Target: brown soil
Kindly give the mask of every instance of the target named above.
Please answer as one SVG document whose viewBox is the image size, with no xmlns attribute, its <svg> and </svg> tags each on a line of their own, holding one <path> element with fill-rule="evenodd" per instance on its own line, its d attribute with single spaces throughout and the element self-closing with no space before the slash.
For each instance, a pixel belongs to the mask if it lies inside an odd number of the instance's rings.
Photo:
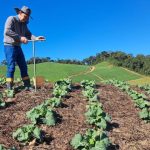
<svg viewBox="0 0 150 150">
<path fill-rule="evenodd" d="M 99 87 L 99 90 L 101 94 L 101 99 L 99 100 L 103 103 L 104 109 L 107 112 L 112 116 L 112 130 L 111 130 L 109 135 L 112 142 L 118 146 L 120 150 L 150 150 L 150 124 L 146 123 L 140 119 L 138 114 L 139 110 L 140 109 L 135 108 L 133 103 L 131 99 L 126 93 L 122 92 L 117 88 L 113 86 L 109 85 L 104 85 Z"/>
<path fill-rule="evenodd" d="M 49 127 L 45 125 L 37 125 L 42 129 L 45 134 L 45 143 L 36 143 L 33 141 L 27 146 L 23 145 L 12 138 L 12 132 L 23 125 L 31 123 L 26 117 L 25 113 L 32 108 L 42 103 L 46 99 L 52 97 L 52 85 L 45 85 L 42 89 L 38 89 L 36 93 L 22 91 L 22 92 L 16 94 L 15 99 L 16 99 L 15 103 L 10 104 L 9 103 L 5 109 L 0 109 L 0 144 L 4 144 L 7 148 L 14 146 L 21 150 L 73 150 L 69 144 L 72 137 L 77 133 L 84 133 L 90 126 L 86 123 L 84 114 L 86 110 L 86 105 L 87 103 L 85 99 L 82 95 L 80 86 L 74 85 L 73 90 L 68 94 L 66 98 L 63 98 L 63 103 L 62 107 L 55 109 L 57 116 L 57 123 L 54 127 Z M 105 112 L 107 112 L 112 118 L 112 122 L 108 129 L 108 134 L 113 145 L 108 150 L 150 150 L 150 125 L 141 120 L 138 115 L 139 109 L 135 108 L 133 103 L 130 98 L 127 94 L 122 92 L 113 86 L 99 84 L 96 89 L 100 92 L 100 100 L 104 107 Z M 0 91 L 4 91 L 4 88 L 1 88 Z"/>
</svg>

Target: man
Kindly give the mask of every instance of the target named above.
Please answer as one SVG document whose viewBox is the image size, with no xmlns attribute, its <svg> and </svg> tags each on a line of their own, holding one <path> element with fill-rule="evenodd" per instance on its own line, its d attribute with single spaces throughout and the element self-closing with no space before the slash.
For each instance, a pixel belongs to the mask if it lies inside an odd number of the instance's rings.
<svg viewBox="0 0 150 150">
<path fill-rule="evenodd" d="M 7 85 L 7 89 L 11 90 L 13 85 L 14 76 L 15 68 L 15 64 L 17 63 L 19 67 L 21 73 L 21 77 L 24 83 L 25 90 L 30 90 L 31 88 L 30 79 L 27 70 L 27 66 L 23 52 L 21 46 L 22 42 L 24 44 L 28 44 L 28 40 L 44 40 L 44 37 L 41 36 L 37 37 L 33 36 L 27 26 L 28 22 L 29 22 L 29 18 L 33 18 L 29 15 L 31 15 L 31 9 L 26 6 L 23 6 L 21 9 L 17 8 L 15 8 L 15 10 L 17 14 L 16 16 L 12 16 L 8 17 L 5 24 L 4 35 L 4 50 L 6 58 L 7 64 L 7 74 L 6 79 Z"/>
</svg>

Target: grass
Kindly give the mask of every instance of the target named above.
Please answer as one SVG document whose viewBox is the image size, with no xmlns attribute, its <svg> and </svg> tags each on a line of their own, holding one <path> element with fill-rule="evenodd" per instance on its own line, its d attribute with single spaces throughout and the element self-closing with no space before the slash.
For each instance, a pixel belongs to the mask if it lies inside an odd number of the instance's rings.
<svg viewBox="0 0 150 150">
<path fill-rule="evenodd" d="M 101 80 L 94 75 L 89 73 L 90 74 L 84 74 L 73 77 L 72 76 L 72 81 L 75 82 L 79 82 L 83 80 L 83 79 L 90 80 L 95 80 L 97 82 L 103 81 Z"/>
<path fill-rule="evenodd" d="M 97 75 L 103 79 L 103 80 L 114 79 L 120 80 L 122 81 L 126 81 L 133 80 L 141 78 L 141 75 L 136 73 L 136 74 L 132 72 L 130 72 L 125 69 L 121 67 L 114 66 L 110 64 L 107 62 L 103 62 L 99 64 L 98 63 L 95 67 L 97 68 L 91 73 L 93 73 Z"/>
<path fill-rule="evenodd" d="M 150 77 L 146 76 L 143 76 L 143 77 L 139 79 L 133 80 L 128 81 L 129 84 L 134 85 L 138 85 L 136 84 L 141 85 L 150 84 Z"/>
<path fill-rule="evenodd" d="M 47 79 L 52 82 L 54 82 L 60 79 L 60 78 L 64 78 L 75 74 L 79 74 L 79 73 L 87 71 L 89 67 L 87 66 L 80 65 L 68 64 L 64 64 L 48 62 L 49 63 L 44 63 L 36 64 L 36 75 L 38 76 L 42 76 L 46 79 Z M 30 77 L 33 77 L 34 75 L 34 66 L 32 65 L 28 65 L 28 72 Z M 0 74 L 1 76 L 5 76 L 6 71 L 6 67 L 2 66 L 1 65 Z M 16 67 L 15 76 L 15 78 L 20 78 L 20 72 L 18 67 Z"/>
<path fill-rule="evenodd" d="M 94 66 L 94 70 L 93 68 L 91 72 L 91 66 L 82 65 L 68 64 L 64 64 L 48 62 L 46 63 L 36 64 L 36 72 L 37 76 L 43 76 L 46 80 L 47 78 L 50 82 L 54 82 L 62 78 L 66 78 L 69 77 L 71 78 L 73 82 L 79 82 L 84 79 L 93 80 L 94 80 L 97 82 L 99 82 L 110 79 L 115 79 L 123 81 L 126 81 L 131 84 L 146 84 L 150 83 L 150 77 L 146 77 L 137 73 L 133 72 L 121 67 L 114 66 L 111 64 L 107 62 L 103 62 L 98 64 Z M 33 77 L 34 73 L 33 74 L 34 66 L 32 65 L 28 65 L 28 69 L 29 75 L 31 78 Z M 0 66 L 0 76 L 5 76 L 6 71 L 6 67 L 4 66 Z M 15 78 L 20 78 L 20 73 L 18 67 L 16 67 L 15 76 Z"/>
</svg>

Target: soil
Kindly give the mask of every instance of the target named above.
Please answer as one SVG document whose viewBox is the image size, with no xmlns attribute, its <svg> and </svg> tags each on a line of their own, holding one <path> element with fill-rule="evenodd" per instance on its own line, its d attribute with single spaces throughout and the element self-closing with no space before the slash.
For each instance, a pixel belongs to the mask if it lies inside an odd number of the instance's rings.
<svg viewBox="0 0 150 150">
<path fill-rule="evenodd" d="M 73 150 L 69 143 L 72 137 L 77 133 L 83 133 L 92 126 L 87 125 L 86 120 L 84 114 L 86 111 L 86 106 L 87 102 L 85 97 L 82 95 L 82 91 L 81 87 L 76 84 L 73 85 L 73 89 L 63 100 L 63 106 L 55 109 L 57 116 L 57 124 L 50 127 L 46 125 L 38 125 L 43 131 L 45 134 L 44 143 L 38 143 L 32 140 L 29 144 L 31 145 L 24 145 L 18 142 L 12 138 L 12 132 L 18 128 L 26 124 L 31 124 L 30 120 L 26 118 L 26 112 L 32 108 L 40 104 L 45 100 L 52 97 L 52 84 L 45 84 L 42 88 L 37 90 L 37 92 L 28 92 L 24 91 L 18 92 L 15 96 L 15 102 L 11 103 L 8 103 L 6 108 L 0 109 L 0 144 L 4 145 L 8 148 L 15 146 L 19 150 Z M 150 124 L 146 123 L 140 119 L 138 113 L 139 109 L 134 107 L 134 105 L 130 97 L 125 93 L 121 91 L 115 87 L 110 85 L 98 84 L 97 89 L 99 92 L 100 101 L 103 105 L 104 111 L 112 117 L 112 121 L 109 126 L 108 131 L 108 135 L 112 143 L 112 145 L 107 149 L 112 150 L 150 150 Z M 1 86 L 0 91 L 4 91 L 6 89 Z"/>
</svg>

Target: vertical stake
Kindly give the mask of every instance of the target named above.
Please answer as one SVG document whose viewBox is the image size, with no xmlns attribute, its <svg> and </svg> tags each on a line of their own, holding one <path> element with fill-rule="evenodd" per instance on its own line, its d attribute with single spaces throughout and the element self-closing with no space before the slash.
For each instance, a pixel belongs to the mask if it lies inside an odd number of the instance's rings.
<svg viewBox="0 0 150 150">
<path fill-rule="evenodd" d="M 34 40 L 32 41 L 33 45 L 33 57 L 34 61 L 33 59 L 34 63 L 34 74 L 35 86 L 35 93 L 37 89 L 36 84 L 36 66 L 35 53 L 35 41 Z"/>
</svg>

